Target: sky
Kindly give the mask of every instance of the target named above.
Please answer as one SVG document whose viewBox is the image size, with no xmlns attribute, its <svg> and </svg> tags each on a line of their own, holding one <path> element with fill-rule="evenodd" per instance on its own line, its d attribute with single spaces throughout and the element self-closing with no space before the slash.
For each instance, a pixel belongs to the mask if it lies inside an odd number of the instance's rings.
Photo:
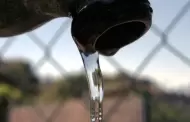
<svg viewBox="0 0 190 122">
<path fill-rule="evenodd" d="M 46 45 L 52 38 L 59 27 L 63 24 L 65 29 L 52 49 L 52 56 L 66 71 L 71 73 L 77 71 L 83 67 L 82 61 L 76 46 L 71 36 L 70 31 L 70 25 L 72 20 L 69 18 L 58 18 L 49 22 L 43 26 L 31 32 L 36 35 Z M 167 88 L 172 89 L 176 89 L 181 86 L 187 86 L 190 82 L 190 69 L 187 65 L 174 55 L 166 49 L 162 48 L 155 56 L 149 64 L 145 68 L 140 75 L 150 77 L 156 80 L 157 83 Z M 150 31 L 137 41 L 121 49 L 115 56 L 111 57 L 121 64 L 123 68 L 132 73 L 135 72 L 136 68 L 140 65 L 143 60 L 150 52 L 160 41 L 160 37 L 155 34 L 151 29 Z M 155 25 L 161 29 L 163 32 L 171 22 L 172 20 L 180 10 L 189 0 L 151 0 L 151 5 L 154 11 L 153 16 L 153 25 Z M 24 58 L 28 60 L 34 64 L 37 63 L 40 58 L 43 57 L 43 53 L 42 49 L 37 46 L 27 35 L 28 33 L 14 37 L 16 38 L 6 52 L 3 53 L 5 58 Z M 190 22 L 190 9 L 177 25 L 171 32 L 168 37 L 169 43 L 174 46 L 182 53 L 190 59 L 190 47 L 189 49 L 190 41 Z M 64 73 L 62 70 L 58 70 L 52 66 L 51 62 L 47 62 L 36 70 L 40 75 L 50 75 L 57 76 Z M 100 55 L 100 64 L 102 71 L 108 74 L 114 73 L 117 69 L 105 59 L 108 59 Z M 8 38 L 0 38 L 0 46 L 1 48 Z"/>
</svg>

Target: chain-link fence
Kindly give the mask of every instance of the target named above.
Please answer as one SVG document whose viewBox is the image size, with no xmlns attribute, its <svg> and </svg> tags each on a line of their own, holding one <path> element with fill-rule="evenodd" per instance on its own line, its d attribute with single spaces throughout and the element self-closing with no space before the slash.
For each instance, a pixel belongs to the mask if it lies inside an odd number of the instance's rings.
<svg viewBox="0 0 190 122">
<path fill-rule="evenodd" d="M 180 9 L 173 19 L 165 29 L 161 30 L 159 25 L 153 24 L 149 33 L 154 33 L 160 39 L 159 43 L 154 46 L 130 75 L 128 71 L 126 71 L 124 63 L 119 63 L 116 57 L 109 58 L 103 57 L 113 67 L 119 72 L 119 78 L 115 79 L 118 83 L 109 85 L 109 87 L 113 87 L 117 90 L 108 90 L 105 95 L 104 108 L 104 121 L 107 122 L 117 121 L 124 122 L 165 122 L 185 122 L 190 120 L 188 117 L 189 98 L 182 95 L 178 95 L 171 93 L 165 93 L 151 84 L 150 80 L 141 80 L 139 78 L 143 72 L 162 49 L 165 49 L 181 60 L 186 66 L 190 66 L 190 61 L 189 57 L 183 54 L 177 47 L 172 44 L 169 37 L 176 27 L 188 13 L 190 6 L 190 1 L 187 1 L 184 6 L 180 8 Z M 54 100 L 54 102 L 45 104 L 38 101 L 29 105 L 25 104 L 15 106 L 8 101 L 2 104 L 2 106 L 7 106 L 10 110 L 9 121 L 12 122 L 62 122 L 60 121 L 69 122 L 89 121 L 88 100 L 88 95 L 84 92 L 77 98 L 69 97 L 70 99 L 63 95 L 66 92 L 61 91 L 59 92 L 65 97 L 60 100 Z M 44 65 L 48 62 L 65 78 L 70 74 L 74 74 L 72 71 L 68 72 L 70 66 L 72 65 L 76 66 L 74 62 L 66 63 L 67 58 L 61 59 L 63 57 L 73 58 L 71 53 L 67 54 L 64 52 L 59 52 L 59 55 L 54 55 L 54 52 L 61 44 L 59 40 L 68 41 L 68 37 L 62 37 L 68 29 L 71 21 L 63 21 L 55 33 L 51 33 L 52 29 L 45 34 L 42 31 L 44 31 L 48 28 L 40 31 L 43 35 L 43 39 L 48 39 L 52 35 L 53 35 L 48 43 L 44 43 L 37 32 L 31 32 L 24 35 L 25 36 L 21 43 L 23 47 L 27 45 L 26 41 L 30 39 L 33 43 L 38 49 L 32 46 L 27 53 L 27 56 L 37 57 L 34 62 L 35 70 L 39 70 Z M 6 64 L 6 61 L 11 59 L 6 57 L 7 54 L 19 39 L 19 37 L 13 37 L 6 39 L 0 49 L 2 59 L 0 64 Z M 48 90 L 52 90 L 52 95 L 61 84 L 51 84 L 54 79 L 48 78 L 41 80 L 47 83 L 43 82 L 39 89 L 43 91 L 42 89 L 48 89 L 44 94 L 44 98 L 51 93 L 45 94 Z M 29 89 L 25 82 L 31 77 L 25 77 L 21 85 L 15 85 L 20 89 L 25 92 Z M 83 83 L 76 84 L 72 90 L 79 92 L 75 89 L 84 89 L 79 87 Z M 11 70 L 15 76 L 11 78 L 17 81 L 16 77 L 20 73 Z M 2 68 L 5 65 L 1 65 L 1 70 L 6 73 L 6 68 Z M 28 84 L 32 89 L 35 82 Z M 70 79 L 75 83 L 75 80 L 80 78 L 83 76 L 79 76 L 74 80 Z M 18 47 L 13 51 L 16 56 Z M 50 74 L 53 69 L 44 69 L 44 71 L 49 70 Z M 1 78 L 1 80 L 7 80 L 12 83 L 10 79 L 5 79 Z M 189 41 L 187 40 L 181 40 L 179 37 L 179 41 Z M 50 99 L 57 99 L 56 96 Z M 28 99 L 27 103 L 33 100 Z M 63 89 L 68 89 L 65 87 L 60 87 Z M 38 59 L 39 55 L 43 56 Z M 0 115 L 3 110 L 0 110 Z M 12 67 L 15 69 L 16 65 Z M 26 68 L 25 70 L 21 72 L 26 72 Z M 42 53 L 39 54 L 41 49 Z M 58 58 L 61 61 L 57 61 Z M 66 64 L 72 64 L 67 66 Z M 60 77 L 56 79 L 60 80 Z M 8 60 L 4 61 L 5 58 Z M 48 101 L 46 98 L 45 102 Z M 173 5 L 171 1 L 171 6 Z M 63 61 L 63 63 L 59 62 Z"/>
</svg>

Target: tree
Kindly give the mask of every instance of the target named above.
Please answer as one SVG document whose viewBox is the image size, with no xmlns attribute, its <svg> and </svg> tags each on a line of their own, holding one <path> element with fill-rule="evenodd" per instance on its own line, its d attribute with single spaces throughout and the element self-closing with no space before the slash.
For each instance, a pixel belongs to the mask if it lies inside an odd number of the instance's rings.
<svg viewBox="0 0 190 122">
<path fill-rule="evenodd" d="M 7 60 L 5 61 L 1 61 L 0 72 L 0 83 L 8 84 L 9 85 L 20 90 L 23 94 L 25 96 L 31 97 L 39 92 L 38 85 L 39 80 L 38 79 L 33 70 L 31 65 L 26 61 L 22 60 Z"/>
<path fill-rule="evenodd" d="M 87 91 L 88 91 L 88 84 L 85 74 L 74 74 L 76 75 L 71 75 L 66 77 L 64 80 L 60 80 L 61 82 L 61 84 L 59 90 L 59 94 L 62 96 L 72 97 L 76 97 L 77 98 L 82 97 L 83 93 Z"/>
<path fill-rule="evenodd" d="M 30 96 L 35 94 L 38 93 L 38 79 L 34 74 L 34 73 L 30 64 L 24 61 L 17 61 L 11 60 L 13 61 L 8 60 L 10 61 L 1 61 L 0 64 L 0 115 L 1 121 L 6 122 L 8 121 L 7 116 L 8 118 L 8 111 L 9 101 L 12 100 L 16 100 L 14 101 L 21 100 L 22 96 L 24 98 L 25 96 L 30 97 Z"/>
</svg>

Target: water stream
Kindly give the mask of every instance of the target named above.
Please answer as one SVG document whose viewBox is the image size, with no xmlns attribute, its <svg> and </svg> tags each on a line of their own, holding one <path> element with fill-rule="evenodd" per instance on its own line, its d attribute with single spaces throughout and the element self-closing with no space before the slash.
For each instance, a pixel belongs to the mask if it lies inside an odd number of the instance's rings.
<svg viewBox="0 0 190 122">
<path fill-rule="evenodd" d="M 99 64 L 99 56 L 98 52 L 92 53 L 87 53 L 81 52 L 81 55 L 84 65 L 87 76 L 88 84 L 89 84 L 90 96 L 90 114 L 91 122 L 102 122 L 103 120 L 103 91 L 104 93 L 103 86 L 103 80 L 101 70 Z"/>
</svg>

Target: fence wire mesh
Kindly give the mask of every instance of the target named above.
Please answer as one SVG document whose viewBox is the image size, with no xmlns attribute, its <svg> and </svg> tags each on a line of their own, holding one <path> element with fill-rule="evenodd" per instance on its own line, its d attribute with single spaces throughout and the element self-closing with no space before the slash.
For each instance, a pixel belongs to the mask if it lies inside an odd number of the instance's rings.
<svg viewBox="0 0 190 122">
<path fill-rule="evenodd" d="M 189 57 L 181 52 L 170 40 L 171 34 L 185 17 L 189 15 L 188 13 L 190 8 L 190 1 L 187 1 L 184 6 L 180 8 L 178 12 L 169 24 L 164 30 L 160 29 L 160 25 L 153 24 L 149 33 L 153 33 L 160 41 L 152 48 L 130 75 L 129 74 L 125 67 L 125 62 L 121 63 L 117 60 L 117 56 L 106 58 L 108 57 L 101 57 L 111 65 L 116 70 L 120 77 L 117 82 L 121 81 L 120 87 L 116 91 L 108 93 L 107 92 L 104 104 L 104 122 L 120 121 L 121 122 L 150 122 L 148 121 L 157 122 L 179 122 L 177 121 L 184 122 L 189 121 L 188 114 L 190 112 L 188 109 L 190 102 L 188 98 L 182 95 L 177 97 L 174 94 L 164 95 L 160 93 L 154 94 L 155 88 L 146 84 L 146 83 L 150 83 L 149 80 L 139 80 L 139 78 L 151 62 L 163 49 L 168 51 L 184 63 L 188 68 L 190 65 L 190 61 Z M 9 121 L 12 122 L 62 122 L 60 121 L 69 122 L 82 122 L 89 121 L 88 105 L 88 96 L 85 91 L 80 97 L 80 99 L 71 99 L 67 100 L 66 97 L 60 100 L 47 105 L 34 101 L 38 104 L 15 106 L 12 104 L 9 105 L 10 110 L 9 115 Z M 61 55 L 64 57 L 73 58 L 72 55 L 63 52 L 55 51 L 59 53 L 59 56 L 53 51 L 61 45 L 60 41 L 66 41 L 70 39 L 63 37 L 66 31 L 69 32 L 70 21 L 63 21 L 56 30 L 54 34 L 51 28 L 45 35 L 43 32 L 43 38 L 48 39 L 52 35 L 51 39 L 46 43 L 39 36 L 38 31 L 25 34 L 22 40 L 22 46 L 31 45 L 31 47 L 26 57 L 36 57 L 34 65 L 34 71 L 39 70 L 48 63 L 55 68 L 53 69 L 44 69 L 44 71 L 56 69 L 65 79 L 69 73 L 71 74 L 74 72 L 68 72 L 70 65 L 66 65 L 67 58 L 62 59 Z M 18 56 L 17 52 L 18 48 L 13 48 L 20 39 L 20 35 L 16 37 L 12 37 L 4 40 L 0 49 L 0 53 L 2 61 L 1 62 L 5 64 L 9 60 L 11 56 L 7 56 L 12 48 L 15 55 Z M 50 90 L 50 86 L 53 93 L 57 87 L 48 82 L 45 88 Z M 30 78 L 26 77 L 22 84 L 17 88 L 26 89 L 34 84 L 35 83 L 28 84 L 29 86 L 25 88 L 24 82 Z M 16 71 L 10 72 L 15 75 L 15 77 L 10 77 L 14 80 L 18 80 L 16 76 L 20 74 Z M 2 64 L 1 68 L 4 73 L 5 71 Z M 41 85 L 39 90 L 45 89 Z M 47 78 L 46 81 L 51 81 L 52 79 Z M 181 40 L 179 37 L 179 41 L 189 41 L 187 40 Z M 62 50 L 68 50 L 67 46 L 62 46 L 67 48 Z M 27 40 L 33 41 L 28 44 Z M 173 106 L 177 106 L 174 111 Z M 166 115 L 168 111 L 171 115 Z M 178 119 L 173 118 L 177 115 Z M 183 111 L 181 106 L 185 107 Z M 2 78 L 0 80 L 8 80 Z M 30 98 L 27 102 L 31 102 Z M 56 97 L 51 98 L 56 100 Z M 73 41 L 72 45 L 75 46 Z M 40 28 L 42 32 L 44 30 Z M 34 44 L 37 47 L 33 47 Z M 58 58 L 61 61 L 57 61 Z M 25 70 L 21 72 L 27 72 Z M 115 83 L 112 87 L 115 87 Z M 170 4 L 172 5 L 173 0 Z"/>
</svg>

